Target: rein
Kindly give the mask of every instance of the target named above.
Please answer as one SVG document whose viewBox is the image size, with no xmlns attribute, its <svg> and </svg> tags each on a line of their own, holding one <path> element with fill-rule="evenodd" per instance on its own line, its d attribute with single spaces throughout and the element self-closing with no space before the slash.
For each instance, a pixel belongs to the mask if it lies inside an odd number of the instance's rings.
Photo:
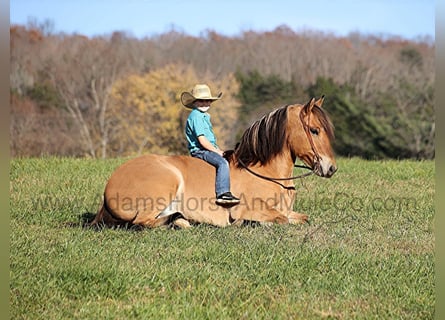
<svg viewBox="0 0 445 320">
<path fill-rule="evenodd" d="M 294 180 L 299 179 L 300 179 L 313 174 L 313 170 L 310 167 L 302 165 L 298 165 L 294 164 L 294 167 L 302 168 L 307 169 L 312 171 L 299 175 L 286 178 L 275 178 L 262 175 L 254 171 L 249 168 L 239 159 L 236 160 L 242 165 L 242 167 L 245 169 L 250 173 L 256 176 L 265 180 L 273 182 L 288 190 L 295 190 L 295 186 L 286 186 L 278 181 Z"/>
<path fill-rule="evenodd" d="M 294 164 L 294 168 L 296 167 L 311 170 L 310 172 L 299 175 L 286 178 L 277 178 L 265 176 L 258 173 L 254 171 L 249 168 L 239 159 L 237 159 L 238 163 L 245 169 L 250 173 L 262 179 L 273 182 L 288 190 L 295 190 L 295 186 L 286 186 L 278 181 L 284 181 L 300 179 L 308 176 L 314 174 L 314 169 L 318 165 L 321 158 L 316 150 L 310 131 L 309 125 L 310 117 L 310 112 L 308 115 L 307 123 L 304 122 L 302 112 L 300 111 L 299 117 L 305 131 L 305 132 L 315 156 L 314 157 L 314 168 L 309 167 L 304 165 L 298 165 Z"/>
</svg>

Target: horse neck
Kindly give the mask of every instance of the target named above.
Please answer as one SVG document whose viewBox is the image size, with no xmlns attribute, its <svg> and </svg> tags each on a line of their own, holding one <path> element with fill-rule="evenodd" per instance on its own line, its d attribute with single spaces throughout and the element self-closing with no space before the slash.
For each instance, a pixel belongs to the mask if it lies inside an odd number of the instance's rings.
<svg viewBox="0 0 445 320">
<path fill-rule="evenodd" d="M 287 134 L 287 140 L 283 146 L 283 150 L 272 159 L 270 161 L 266 166 L 268 166 L 283 177 L 292 176 L 295 162 L 300 155 L 302 155 L 302 150 L 297 149 L 305 144 L 301 142 L 307 137 L 300 119 L 300 113 L 304 106 L 302 105 L 295 105 L 293 109 L 294 114 L 289 118 L 288 127 L 293 128 L 299 128 L 299 132 L 297 136 L 295 136 L 296 133 L 294 129 L 293 135 Z"/>
<path fill-rule="evenodd" d="M 288 149 L 286 149 L 274 157 L 266 164 L 261 167 L 265 172 L 272 173 L 277 177 L 287 177 L 292 175 L 293 173 L 294 164 L 295 160 L 292 155 L 291 151 Z"/>
</svg>

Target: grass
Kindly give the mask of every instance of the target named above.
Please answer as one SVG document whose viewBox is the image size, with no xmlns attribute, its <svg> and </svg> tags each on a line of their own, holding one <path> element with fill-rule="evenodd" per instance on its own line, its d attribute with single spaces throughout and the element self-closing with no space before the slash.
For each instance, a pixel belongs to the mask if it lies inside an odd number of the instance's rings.
<svg viewBox="0 0 445 320">
<path fill-rule="evenodd" d="M 331 180 L 311 177 L 297 183 L 298 195 L 295 208 L 310 215 L 311 224 L 300 226 L 285 225 L 218 228 L 203 225 L 187 230 L 156 229 L 139 231 L 122 229 L 103 229 L 99 231 L 81 227 L 84 221 L 91 218 L 99 205 L 106 180 L 111 173 L 125 159 L 96 160 L 56 158 L 40 159 L 15 159 L 11 161 L 10 186 L 10 314 L 13 319 L 253 319 L 433 319 L 435 302 L 434 271 L 434 181 L 435 169 L 433 161 L 366 161 L 358 159 L 338 159 L 339 171 Z"/>
</svg>

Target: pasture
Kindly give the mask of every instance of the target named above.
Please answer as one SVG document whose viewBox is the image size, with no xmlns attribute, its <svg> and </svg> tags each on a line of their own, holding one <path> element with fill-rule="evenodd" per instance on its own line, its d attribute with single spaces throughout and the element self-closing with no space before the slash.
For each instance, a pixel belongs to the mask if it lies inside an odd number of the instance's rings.
<svg viewBox="0 0 445 320">
<path fill-rule="evenodd" d="M 111 173 L 124 159 L 97 160 L 63 158 L 11 159 L 10 180 L 10 314 L 12 319 L 238 319 L 434 319 L 435 292 L 434 257 L 434 218 L 435 170 L 434 161 L 367 161 L 355 158 L 338 160 L 339 170 L 330 180 L 312 176 L 296 182 L 298 192 L 295 210 L 309 214 L 310 225 L 245 226 L 222 228 L 201 225 L 183 231 L 165 228 L 138 230 L 119 228 L 97 230 L 83 227 L 84 222 L 91 219 L 99 206 L 105 182 Z"/>
</svg>

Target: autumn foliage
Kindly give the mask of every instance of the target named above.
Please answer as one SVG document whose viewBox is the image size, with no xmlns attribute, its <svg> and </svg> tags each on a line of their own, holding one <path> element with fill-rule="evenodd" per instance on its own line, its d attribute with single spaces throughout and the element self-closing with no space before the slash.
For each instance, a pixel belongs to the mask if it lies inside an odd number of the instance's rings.
<svg viewBox="0 0 445 320">
<path fill-rule="evenodd" d="M 50 155 L 83 156 L 102 158 L 146 153 L 185 154 L 184 122 L 189 111 L 181 105 L 179 98 L 182 91 L 189 90 L 197 83 L 208 83 L 213 92 L 223 91 L 223 99 L 213 104 L 210 111 L 216 132 L 222 148 L 232 148 L 245 128 L 260 115 L 284 104 L 305 102 L 312 96 L 326 95 L 325 106 L 336 127 L 335 151 L 340 155 L 373 158 L 434 158 L 434 57 L 435 43 L 428 38 L 409 41 L 399 38 L 352 33 L 345 38 L 313 31 L 297 33 L 283 25 L 271 32 L 244 32 L 234 37 L 226 37 L 207 30 L 199 38 L 173 31 L 140 40 L 121 32 L 94 38 L 52 32 L 36 25 L 23 26 L 13 25 L 10 29 L 10 66 L 11 108 L 10 147 L 12 156 L 31 156 Z"/>
<path fill-rule="evenodd" d="M 180 94 L 184 91 L 191 91 L 191 84 L 203 82 L 198 77 L 192 67 L 184 65 L 170 64 L 142 75 L 131 75 L 116 82 L 111 91 L 111 109 L 108 116 L 113 120 L 117 131 L 116 138 L 109 142 L 114 155 L 123 154 L 141 153 L 145 150 L 155 153 L 168 154 L 179 154 L 186 153 L 187 149 L 184 140 L 184 127 L 186 119 L 190 110 L 183 107 L 180 101 Z M 206 81 L 210 87 L 225 92 L 223 101 L 214 103 L 211 112 L 216 134 L 222 147 L 233 144 L 238 102 L 233 98 L 237 92 L 238 87 L 234 75 L 228 74 L 219 80 L 211 81 Z"/>
</svg>

